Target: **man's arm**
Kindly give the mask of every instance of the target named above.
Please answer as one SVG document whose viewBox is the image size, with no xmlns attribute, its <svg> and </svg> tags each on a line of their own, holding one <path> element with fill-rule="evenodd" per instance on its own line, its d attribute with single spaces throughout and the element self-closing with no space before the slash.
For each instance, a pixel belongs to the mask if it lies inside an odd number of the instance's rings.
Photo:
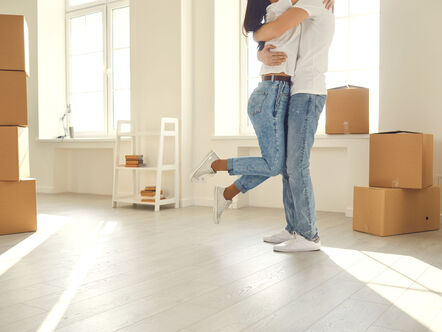
<svg viewBox="0 0 442 332">
<path fill-rule="evenodd" d="M 304 9 L 294 7 L 289 9 L 276 19 L 275 21 L 265 24 L 258 30 L 253 34 L 254 40 L 258 42 L 261 41 L 268 41 L 277 38 L 283 34 L 291 28 L 295 27 L 305 20 L 309 15 Z"/>
<path fill-rule="evenodd" d="M 271 45 L 266 45 L 263 50 L 259 51 L 258 54 L 258 60 L 263 63 L 269 66 L 278 66 L 286 61 L 287 57 L 286 53 L 282 52 L 273 52 L 269 50 L 276 48 L 275 46 Z"/>
</svg>

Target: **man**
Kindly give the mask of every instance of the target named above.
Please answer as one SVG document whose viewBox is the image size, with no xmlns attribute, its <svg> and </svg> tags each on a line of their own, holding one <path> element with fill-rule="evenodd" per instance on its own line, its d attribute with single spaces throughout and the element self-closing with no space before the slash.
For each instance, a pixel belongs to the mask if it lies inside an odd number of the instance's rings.
<svg viewBox="0 0 442 332">
<path fill-rule="evenodd" d="M 287 130 L 287 154 L 286 166 L 283 172 L 283 197 L 287 226 L 282 232 L 264 238 L 264 241 L 275 244 L 274 250 L 284 252 L 314 251 L 320 249 L 321 244 L 316 224 L 315 204 L 309 166 L 310 153 L 312 148 L 319 118 L 325 104 L 327 92 L 325 81 L 325 74 L 328 68 L 328 52 L 333 38 L 335 21 L 333 13 L 325 8 L 322 0 L 299 0 L 295 5 L 273 22 L 266 24 L 254 34 L 254 40 L 259 41 L 268 41 L 282 34 L 289 29 L 298 25 L 301 30 L 298 55 L 295 71 L 292 81 L 290 105 L 286 122 Z M 285 55 L 281 53 L 271 54 L 271 46 L 267 45 L 258 55 L 259 59 L 267 65 L 277 65 L 285 60 Z"/>
</svg>

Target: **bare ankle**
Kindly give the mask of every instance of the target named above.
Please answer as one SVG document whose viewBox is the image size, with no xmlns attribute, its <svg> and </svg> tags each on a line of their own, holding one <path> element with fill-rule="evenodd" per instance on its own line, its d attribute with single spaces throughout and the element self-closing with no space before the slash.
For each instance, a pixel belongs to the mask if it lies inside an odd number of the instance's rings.
<svg viewBox="0 0 442 332">
<path fill-rule="evenodd" d="M 215 160 L 211 165 L 212 169 L 216 172 L 221 171 L 227 171 L 227 160 L 223 160 L 221 159 L 219 160 Z"/>
</svg>

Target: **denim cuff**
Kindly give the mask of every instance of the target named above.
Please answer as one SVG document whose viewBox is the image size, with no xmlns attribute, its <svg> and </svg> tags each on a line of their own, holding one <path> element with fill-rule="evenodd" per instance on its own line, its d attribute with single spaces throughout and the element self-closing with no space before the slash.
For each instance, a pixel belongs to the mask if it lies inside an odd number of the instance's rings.
<svg viewBox="0 0 442 332">
<path fill-rule="evenodd" d="M 234 184 L 237 188 L 237 189 L 241 191 L 241 193 L 245 194 L 248 190 L 246 187 L 244 187 L 240 180 L 241 179 L 239 179 L 235 181 Z"/>
<path fill-rule="evenodd" d="M 227 159 L 227 168 L 229 175 L 236 175 L 234 174 L 233 173 L 233 159 Z"/>
</svg>

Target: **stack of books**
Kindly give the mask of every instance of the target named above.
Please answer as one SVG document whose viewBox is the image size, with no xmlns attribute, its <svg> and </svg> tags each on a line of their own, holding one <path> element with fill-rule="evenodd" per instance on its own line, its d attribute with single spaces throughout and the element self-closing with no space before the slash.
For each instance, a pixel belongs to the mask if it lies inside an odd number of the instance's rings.
<svg viewBox="0 0 442 332">
<path fill-rule="evenodd" d="M 154 186 L 146 186 L 140 193 L 142 197 L 142 202 L 153 202 L 155 201 L 156 191 L 156 187 Z M 163 192 L 161 189 L 160 195 L 160 199 L 165 199 L 165 195 L 164 197 Z"/>
<path fill-rule="evenodd" d="M 144 166 L 143 159 L 143 155 L 126 155 L 125 158 L 125 167 L 140 167 Z"/>
</svg>

